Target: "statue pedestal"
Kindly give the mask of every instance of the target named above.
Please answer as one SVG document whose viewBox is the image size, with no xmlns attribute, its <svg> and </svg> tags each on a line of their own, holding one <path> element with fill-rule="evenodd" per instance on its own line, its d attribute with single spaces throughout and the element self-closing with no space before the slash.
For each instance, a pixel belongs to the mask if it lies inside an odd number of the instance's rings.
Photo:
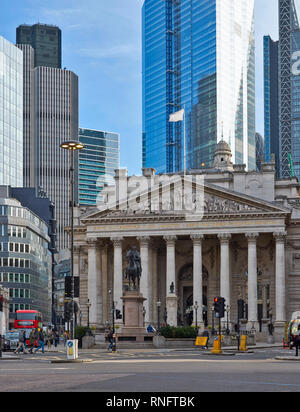
<svg viewBox="0 0 300 412">
<path fill-rule="evenodd" d="M 143 304 L 146 299 L 139 291 L 127 291 L 121 299 L 123 300 L 124 308 L 124 325 L 120 334 L 118 334 L 118 341 L 122 341 L 145 342 L 145 337 L 150 337 L 155 334 L 147 333 L 143 324 Z"/>
</svg>

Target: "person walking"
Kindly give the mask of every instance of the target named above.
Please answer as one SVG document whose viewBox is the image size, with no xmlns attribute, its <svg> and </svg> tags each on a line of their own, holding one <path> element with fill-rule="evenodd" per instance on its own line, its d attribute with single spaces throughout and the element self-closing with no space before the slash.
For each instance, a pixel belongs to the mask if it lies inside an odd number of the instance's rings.
<svg viewBox="0 0 300 412">
<path fill-rule="evenodd" d="M 39 329 L 38 336 L 38 342 L 39 346 L 36 349 L 34 353 L 37 353 L 39 349 L 42 349 L 42 353 L 44 353 L 45 349 L 44 351 L 44 334 L 42 329 Z"/>
<path fill-rule="evenodd" d="M 109 345 L 107 349 L 109 351 L 111 350 L 112 352 L 114 341 L 114 337 L 113 330 L 109 329 L 107 336 L 108 342 L 109 340 Z"/>
<path fill-rule="evenodd" d="M 26 335 L 25 331 L 20 331 L 19 336 L 19 343 L 17 348 L 14 353 L 19 353 L 22 348 L 24 354 L 27 353 L 25 345 L 26 345 Z"/>
<path fill-rule="evenodd" d="M 52 330 L 48 330 L 47 337 L 47 345 L 48 351 L 50 350 L 53 342 L 53 335 L 51 331 Z"/>
<path fill-rule="evenodd" d="M 54 334 L 53 338 L 54 340 L 54 345 L 56 349 L 59 343 L 59 337 L 60 339 L 58 331 L 55 331 Z"/>
<path fill-rule="evenodd" d="M 36 336 L 36 330 L 34 329 L 32 329 L 29 336 L 29 344 L 30 348 L 29 349 L 29 353 L 33 354 L 33 350 L 35 346 Z"/>
<path fill-rule="evenodd" d="M 296 355 L 294 356 L 298 357 L 299 350 L 300 344 L 300 325 L 298 325 L 298 330 L 297 330 L 295 335 L 294 338 L 294 346 L 296 350 Z"/>
</svg>

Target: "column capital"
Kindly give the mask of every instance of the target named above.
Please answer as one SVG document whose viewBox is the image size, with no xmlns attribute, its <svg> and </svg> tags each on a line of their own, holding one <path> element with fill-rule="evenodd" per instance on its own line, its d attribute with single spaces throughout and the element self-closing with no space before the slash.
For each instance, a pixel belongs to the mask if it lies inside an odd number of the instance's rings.
<svg viewBox="0 0 300 412">
<path fill-rule="evenodd" d="M 173 235 L 166 235 L 163 237 L 167 244 L 168 245 L 175 244 L 176 240 L 177 240 L 177 236 Z"/>
<path fill-rule="evenodd" d="M 219 240 L 220 240 L 221 243 L 228 243 L 230 240 L 232 236 L 230 233 L 221 233 L 217 235 Z"/>
<path fill-rule="evenodd" d="M 111 237 L 110 239 L 112 242 L 115 248 L 116 247 L 120 247 L 122 246 L 122 242 L 124 239 L 123 237 L 119 236 L 114 236 L 116 237 Z"/>
<path fill-rule="evenodd" d="M 141 247 L 148 247 L 150 243 L 151 239 L 150 236 L 139 236 L 136 238 L 139 242 Z"/>
<path fill-rule="evenodd" d="M 204 241 L 204 235 L 202 234 L 192 234 L 190 237 L 194 244 L 195 243 L 201 243 L 202 241 L 203 239 Z"/>
<path fill-rule="evenodd" d="M 248 242 L 256 242 L 258 237 L 259 237 L 259 233 L 257 232 L 252 232 L 248 233 L 245 233 L 245 236 L 248 240 Z"/>
<path fill-rule="evenodd" d="M 98 242 L 98 238 L 94 237 L 95 238 L 87 238 L 87 241 L 86 241 L 88 245 L 89 249 L 91 247 L 96 247 Z"/>
<path fill-rule="evenodd" d="M 285 231 L 278 231 L 273 233 L 273 237 L 274 237 L 276 242 L 284 242 L 286 238 L 287 234 L 287 232 Z"/>
</svg>

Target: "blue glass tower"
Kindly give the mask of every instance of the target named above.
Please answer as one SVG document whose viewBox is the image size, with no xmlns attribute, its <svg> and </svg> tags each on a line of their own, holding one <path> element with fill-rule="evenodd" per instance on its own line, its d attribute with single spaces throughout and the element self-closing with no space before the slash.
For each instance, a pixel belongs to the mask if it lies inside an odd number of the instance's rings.
<svg viewBox="0 0 300 412">
<path fill-rule="evenodd" d="M 246 164 L 249 169 L 255 169 L 255 100 L 253 23 L 254 1 L 244 0 L 237 2 L 226 2 L 217 0 L 144 0 L 143 9 L 143 167 L 154 167 L 159 173 L 183 171 L 183 122 L 169 123 L 169 115 L 184 108 L 186 115 L 186 137 L 187 169 L 200 169 L 202 164 L 211 165 L 216 143 L 223 137 L 231 146 L 234 161 Z"/>
<path fill-rule="evenodd" d="M 79 153 L 79 160 L 78 172 L 79 176 L 78 183 L 79 185 L 78 189 L 79 205 L 96 206 L 98 197 L 102 190 L 105 183 L 109 183 L 108 179 L 113 177 L 116 169 L 120 167 L 120 134 L 81 128 L 79 130 L 79 141 L 86 146 Z"/>
<path fill-rule="evenodd" d="M 271 162 L 271 155 L 274 154 L 277 167 L 277 174 L 280 168 L 279 143 L 279 84 L 278 71 L 279 69 L 278 60 L 279 42 L 274 42 L 270 36 L 264 36 L 264 112 L 264 132 L 265 148 L 264 153 L 266 162 Z"/>
</svg>

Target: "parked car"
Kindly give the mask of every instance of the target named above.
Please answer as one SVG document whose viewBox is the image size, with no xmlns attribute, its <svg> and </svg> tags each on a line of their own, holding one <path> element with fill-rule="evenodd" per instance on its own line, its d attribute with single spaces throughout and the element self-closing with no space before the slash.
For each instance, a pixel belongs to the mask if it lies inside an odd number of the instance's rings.
<svg viewBox="0 0 300 412">
<path fill-rule="evenodd" d="M 4 341 L 3 350 L 6 351 L 15 351 L 18 346 L 19 340 L 19 331 L 7 331 L 4 336 Z"/>
</svg>

